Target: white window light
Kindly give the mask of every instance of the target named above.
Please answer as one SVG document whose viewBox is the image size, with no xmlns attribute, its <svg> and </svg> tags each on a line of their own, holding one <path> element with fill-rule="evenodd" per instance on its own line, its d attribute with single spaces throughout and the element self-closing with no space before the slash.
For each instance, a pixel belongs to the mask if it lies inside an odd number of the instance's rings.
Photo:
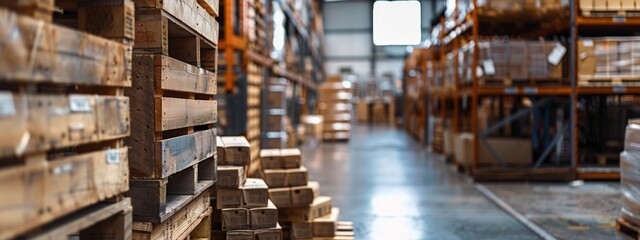
<svg viewBox="0 0 640 240">
<path fill-rule="evenodd" d="M 384 45 L 417 45 L 421 43 L 421 7 L 419 1 L 375 1 L 373 9 L 373 40 L 374 44 L 379 46 Z"/>
</svg>

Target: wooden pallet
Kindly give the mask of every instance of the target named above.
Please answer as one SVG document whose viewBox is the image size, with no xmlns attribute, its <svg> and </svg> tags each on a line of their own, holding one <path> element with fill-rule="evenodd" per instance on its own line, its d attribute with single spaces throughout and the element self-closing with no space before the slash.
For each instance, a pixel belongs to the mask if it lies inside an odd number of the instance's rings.
<svg viewBox="0 0 640 240">
<path fill-rule="evenodd" d="M 479 81 L 479 85 L 482 86 L 509 86 L 513 85 L 514 81 L 510 78 L 480 78 Z"/>
<path fill-rule="evenodd" d="M 78 234 L 79 239 L 131 239 L 131 213 L 132 209 L 130 199 L 128 198 L 114 198 L 76 211 L 69 215 L 58 219 L 37 229 L 38 230 L 20 236 L 20 238 L 41 240 L 50 239 L 66 239 L 73 235 Z M 7 239 L 3 235 L 2 239 Z"/>
<path fill-rule="evenodd" d="M 209 15 L 206 10 L 194 1 L 184 1 L 174 0 L 156 1 L 136 0 L 136 32 L 134 53 L 147 53 L 162 54 L 215 73 L 217 69 L 218 53 L 217 49 L 218 41 L 218 31 L 219 27 L 213 16 Z"/>
<path fill-rule="evenodd" d="M 628 221 L 621 218 L 616 221 L 616 228 L 618 232 L 632 239 L 640 239 L 640 227 L 639 227 L 632 223 Z"/>
<path fill-rule="evenodd" d="M 200 194 L 196 196 L 178 211 L 161 223 L 142 221 L 134 221 L 133 226 L 133 240 L 140 240 L 160 239 L 175 240 L 201 238 L 209 239 L 211 231 L 211 217 L 212 209 L 210 205 L 210 194 L 209 190 L 205 190 Z"/>
</svg>

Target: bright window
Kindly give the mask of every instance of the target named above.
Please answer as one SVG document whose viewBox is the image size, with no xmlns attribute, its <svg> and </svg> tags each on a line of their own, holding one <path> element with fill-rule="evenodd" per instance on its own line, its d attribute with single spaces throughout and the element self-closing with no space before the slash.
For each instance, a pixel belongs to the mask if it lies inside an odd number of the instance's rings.
<svg viewBox="0 0 640 240">
<path fill-rule="evenodd" d="M 421 43 L 421 9 L 420 2 L 416 1 L 375 1 L 373 9 L 373 41 L 375 45 L 416 45 Z"/>
</svg>

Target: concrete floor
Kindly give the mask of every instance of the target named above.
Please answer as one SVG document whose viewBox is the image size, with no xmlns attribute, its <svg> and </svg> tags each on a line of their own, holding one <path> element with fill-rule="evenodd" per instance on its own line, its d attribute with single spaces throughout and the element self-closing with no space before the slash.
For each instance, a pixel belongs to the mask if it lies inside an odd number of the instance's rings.
<svg viewBox="0 0 640 240">
<path fill-rule="evenodd" d="M 476 190 L 470 180 L 465 176 L 450 169 L 446 164 L 417 144 L 402 131 L 389 127 L 355 126 L 351 141 L 347 143 L 323 143 L 315 147 L 303 146 L 305 166 L 309 169 L 311 179 L 320 182 L 320 191 L 322 195 L 333 196 L 334 206 L 341 208 L 340 220 L 354 221 L 356 234 L 359 239 L 409 240 L 414 239 L 495 239 L 538 239 L 540 238 L 493 204 Z"/>
</svg>

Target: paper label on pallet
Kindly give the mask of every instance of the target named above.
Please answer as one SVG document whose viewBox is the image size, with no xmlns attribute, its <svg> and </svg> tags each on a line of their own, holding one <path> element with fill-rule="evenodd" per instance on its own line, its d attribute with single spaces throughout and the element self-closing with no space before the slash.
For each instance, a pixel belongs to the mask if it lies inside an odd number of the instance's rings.
<svg viewBox="0 0 640 240">
<path fill-rule="evenodd" d="M 558 43 L 554 48 L 547 58 L 548 62 L 552 64 L 553 65 L 558 65 L 562 59 L 566 52 L 566 47 Z"/>
<path fill-rule="evenodd" d="M 15 105 L 13 100 L 13 96 L 11 92 L 0 92 L 0 117 L 16 115 L 16 110 Z"/>
<path fill-rule="evenodd" d="M 114 150 L 110 150 L 106 151 L 106 162 L 109 164 L 119 164 L 120 162 L 120 154 L 118 150 L 116 149 L 112 149 Z"/>
<path fill-rule="evenodd" d="M 594 43 L 592 39 L 584 39 L 582 42 L 585 47 L 593 47 Z"/>
<path fill-rule="evenodd" d="M 494 60 L 488 59 L 490 60 L 484 60 L 483 63 L 484 73 L 487 75 L 495 75 L 495 65 L 493 61 Z"/>
<path fill-rule="evenodd" d="M 91 106 L 89 96 L 79 96 L 75 95 L 77 96 L 69 96 L 69 102 L 70 110 L 73 112 L 91 112 Z"/>
<path fill-rule="evenodd" d="M 623 86 L 614 86 L 613 89 L 612 89 L 614 93 L 624 93 L 626 92 L 626 88 Z"/>
</svg>

